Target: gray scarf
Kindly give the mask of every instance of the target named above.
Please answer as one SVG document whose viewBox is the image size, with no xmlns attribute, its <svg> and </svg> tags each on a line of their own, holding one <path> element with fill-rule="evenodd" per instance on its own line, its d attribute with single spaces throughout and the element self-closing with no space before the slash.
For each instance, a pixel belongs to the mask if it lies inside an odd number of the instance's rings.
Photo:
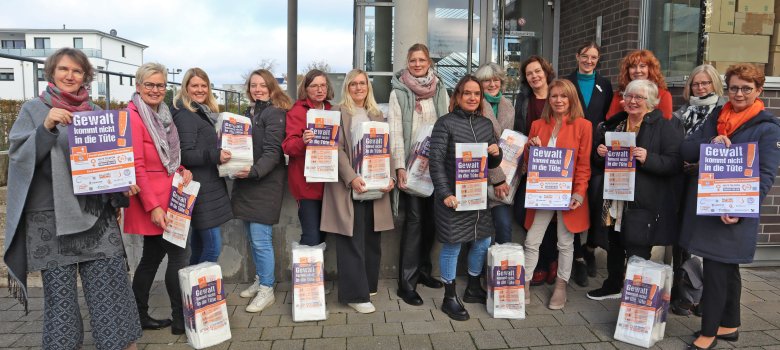
<svg viewBox="0 0 780 350">
<path fill-rule="evenodd" d="M 198 103 L 196 102 L 192 102 L 197 106 L 206 114 L 212 125 L 216 125 L 218 118 L 219 114 L 212 111 L 210 109 L 207 105 Z"/>
<path fill-rule="evenodd" d="M 690 135 L 703 125 L 708 116 L 716 106 L 719 98 L 716 94 L 711 93 L 707 95 L 699 97 L 694 96 L 690 96 L 688 108 L 682 113 L 682 119 L 686 133 L 686 135 Z"/>
<path fill-rule="evenodd" d="M 142 100 L 138 93 L 134 93 L 131 98 L 132 102 L 137 108 L 141 118 L 156 147 L 159 156 L 170 177 L 180 166 L 180 145 L 178 133 L 175 125 L 172 120 L 172 116 L 167 105 L 163 101 L 158 107 L 158 111 L 156 112 Z"/>
</svg>

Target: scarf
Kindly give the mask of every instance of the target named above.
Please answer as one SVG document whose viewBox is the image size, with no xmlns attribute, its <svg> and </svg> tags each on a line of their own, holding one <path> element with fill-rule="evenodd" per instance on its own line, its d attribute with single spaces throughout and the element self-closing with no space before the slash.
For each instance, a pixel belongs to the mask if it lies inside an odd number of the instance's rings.
<svg viewBox="0 0 780 350">
<path fill-rule="evenodd" d="M 199 103 L 193 101 L 193 103 L 205 113 L 212 125 L 216 125 L 218 118 L 219 114 L 212 111 L 210 109 L 207 105 Z"/>
<path fill-rule="evenodd" d="M 765 108 L 764 104 L 760 99 L 756 99 L 754 103 L 743 111 L 739 112 L 734 111 L 731 102 L 727 102 L 723 107 L 718 120 L 717 127 L 718 135 L 724 135 L 730 137 L 740 126 L 760 113 Z"/>
<path fill-rule="evenodd" d="M 137 107 L 140 116 L 155 145 L 159 156 L 170 177 L 180 166 L 180 145 L 178 133 L 176 128 L 172 121 L 172 116 L 168 107 L 163 101 L 156 112 L 142 100 L 138 93 L 134 93 L 131 98 L 133 104 Z"/>
<path fill-rule="evenodd" d="M 689 99 L 689 105 L 682 115 L 682 120 L 686 131 L 686 135 L 690 135 L 701 127 L 706 119 L 715 107 L 717 104 L 719 97 L 713 93 L 701 97 L 691 96 Z"/>
<path fill-rule="evenodd" d="M 493 115 L 497 117 L 498 115 L 498 107 L 502 97 L 502 93 L 500 91 L 496 96 L 492 96 L 486 93 L 484 95 L 485 100 L 489 103 L 493 111 Z"/>
<path fill-rule="evenodd" d="M 431 98 L 435 95 L 438 79 L 431 69 L 429 69 L 427 74 L 422 77 L 416 77 L 412 76 L 408 69 L 405 69 L 400 78 L 401 82 L 409 88 L 415 95 L 415 109 L 418 113 L 422 113 L 422 107 L 420 101 L 426 99 Z"/>
<path fill-rule="evenodd" d="M 67 110 L 70 112 L 89 111 L 99 109 L 95 104 L 91 102 L 87 89 L 82 86 L 75 94 L 65 92 L 56 87 L 51 81 L 40 95 L 39 98 L 47 105 L 53 108 L 58 108 Z"/>
</svg>

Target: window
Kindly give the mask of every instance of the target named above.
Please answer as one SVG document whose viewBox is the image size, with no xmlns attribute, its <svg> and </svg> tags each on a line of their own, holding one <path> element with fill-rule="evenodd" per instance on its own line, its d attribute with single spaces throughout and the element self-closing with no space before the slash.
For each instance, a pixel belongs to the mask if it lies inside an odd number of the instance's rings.
<svg viewBox="0 0 780 350">
<path fill-rule="evenodd" d="M 124 77 L 123 76 L 119 76 L 119 83 L 120 85 L 124 85 L 123 80 Z"/>
<path fill-rule="evenodd" d="M 122 57 L 126 57 L 125 54 L 125 45 L 122 45 L 121 48 L 121 55 Z"/>
<path fill-rule="evenodd" d="M 50 38 L 47 38 L 38 37 L 34 38 L 34 48 L 37 49 L 46 49 L 51 48 Z"/>
<path fill-rule="evenodd" d="M 26 48 L 26 44 L 24 40 L 1 40 L 1 45 L 3 49 L 24 49 Z"/>
<path fill-rule="evenodd" d="M 0 68 L 0 81 L 14 81 L 14 70 L 11 68 Z"/>
<path fill-rule="evenodd" d="M 40 68 L 38 68 L 36 74 L 38 82 L 39 81 L 45 81 L 45 78 L 44 69 Z"/>
<path fill-rule="evenodd" d="M 77 38 L 73 38 L 73 48 L 80 49 L 84 48 L 83 47 L 83 38 L 79 37 L 75 37 Z"/>
<path fill-rule="evenodd" d="M 668 77 L 673 76 L 683 76 L 689 74 L 696 65 L 699 45 L 700 1 L 696 0 L 664 0 L 662 1 L 649 1 L 643 4 L 646 21 L 646 27 L 643 36 L 645 43 L 644 48 L 651 50 L 660 61 L 663 74 Z"/>
</svg>

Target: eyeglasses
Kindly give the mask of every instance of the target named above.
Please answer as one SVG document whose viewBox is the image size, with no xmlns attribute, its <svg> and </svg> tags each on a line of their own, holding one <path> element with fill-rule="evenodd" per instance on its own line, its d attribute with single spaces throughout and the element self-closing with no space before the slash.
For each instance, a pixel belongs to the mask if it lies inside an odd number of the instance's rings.
<svg viewBox="0 0 780 350">
<path fill-rule="evenodd" d="M 728 88 L 729 93 L 735 95 L 740 91 L 744 94 L 742 95 L 747 95 L 753 92 L 755 88 L 748 86 L 739 87 L 735 86 L 732 86 Z"/>
<path fill-rule="evenodd" d="M 587 61 L 589 60 L 594 61 L 598 61 L 600 57 L 598 56 L 591 56 L 586 54 L 582 54 L 578 56 L 581 59 L 579 60 Z"/>
<path fill-rule="evenodd" d="M 165 83 L 155 84 L 150 82 L 146 82 L 141 85 L 148 91 L 151 91 L 155 89 L 160 90 L 165 90 L 167 86 L 167 84 Z"/>
<path fill-rule="evenodd" d="M 307 89 L 318 90 L 327 90 L 327 84 L 313 85 L 315 84 L 307 86 Z"/>
<path fill-rule="evenodd" d="M 647 100 L 647 97 L 625 93 L 624 92 L 623 97 L 626 102 L 637 101 L 637 102 Z"/>
<path fill-rule="evenodd" d="M 700 82 L 695 82 L 690 85 L 694 88 L 704 87 L 703 88 L 709 87 L 712 83 L 712 81 L 704 81 Z"/>
<path fill-rule="evenodd" d="M 352 82 L 348 84 L 348 87 L 352 88 L 361 87 L 365 87 L 367 86 L 367 82 L 365 81 L 361 81 L 357 82 Z"/>
<path fill-rule="evenodd" d="M 67 67 L 63 66 L 57 66 L 56 68 L 57 72 L 62 73 L 66 75 L 71 74 L 75 77 L 76 77 L 80 78 L 84 76 L 85 72 L 79 69 L 71 69 Z"/>
</svg>

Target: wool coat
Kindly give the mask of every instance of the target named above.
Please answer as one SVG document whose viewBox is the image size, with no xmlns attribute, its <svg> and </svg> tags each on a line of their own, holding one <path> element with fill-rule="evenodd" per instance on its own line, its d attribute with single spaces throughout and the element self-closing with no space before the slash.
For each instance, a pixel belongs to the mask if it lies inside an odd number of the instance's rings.
<svg viewBox="0 0 780 350">
<path fill-rule="evenodd" d="M 285 137 L 282 143 L 282 148 L 285 154 L 289 155 L 288 172 L 288 184 L 290 192 L 296 200 L 306 199 L 307 200 L 321 200 L 323 192 L 323 183 L 307 183 L 304 173 L 306 146 L 303 141 L 302 136 L 307 127 L 306 119 L 308 110 L 312 108 L 313 104 L 310 100 L 297 100 L 291 109 L 287 112 L 285 128 Z M 328 101 L 324 101 L 324 110 L 331 110 L 331 105 Z"/>
<path fill-rule="evenodd" d="M 493 110 L 490 103 L 483 98 L 481 105 L 481 111 L 482 115 L 489 119 L 493 126 L 493 127 L 497 142 L 500 138 L 503 130 L 508 129 L 512 130 L 514 126 L 514 118 L 515 112 L 514 108 L 509 100 L 503 97 L 499 100 L 498 109 L 498 116 L 494 115 Z M 490 183 L 499 183 L 507 181 L 506 177 L 502 169 L 499 167 L 494 169 L 489 169 L 488 174 L 490 178 Z M 489 200 L 489 207 L 492 208 L 503 203 L 497 201 Z M 495 190 L 492 188 L 487 189 L 490 191 Z"/>
<path fill-rule="evenodd" d="M 339 162 L 338 166 L 339 178 L 338 182 L 325 183 L 324 190 L 320 230 L 327 232 L 335 233 L 351 237 L 353 233 L 354 219 L 354 208 L 350 183 L 359 176 L 352 167 L 352 140 L 350 136 L 352 132 L 352 128 L 358 125 L 352 125 L 352 114 L 337 105 L 332 109 L 341 111 L 341 123 L 339 149 Z M 389 193 L 384 193 L 380 199 L 373 200 L 374 224 L 374 231 L 378 232 L 390 230 L 394 228 L 393 218 L 391 210 Z M 384 122 L 384 117 L 381 113 L 368 115 L 370 121 Z"/>
</svg>

